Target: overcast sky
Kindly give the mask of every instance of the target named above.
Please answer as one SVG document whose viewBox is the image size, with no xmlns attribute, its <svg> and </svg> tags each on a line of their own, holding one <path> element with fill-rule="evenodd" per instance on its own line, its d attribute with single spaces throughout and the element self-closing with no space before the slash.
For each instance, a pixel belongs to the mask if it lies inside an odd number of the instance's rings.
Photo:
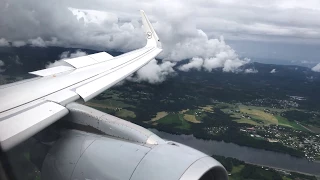
<svg viewBox="0 0 320 180">
<path fill-rule="evenodd" d="M 203 58 L 203 62 L 207 59 L 213 58 L 221 52 L 229 52 L 227 57 L 246 62 L 245 57 L 255 60 L 276 63 L 275 59 L 280 59 L 280 64 L 301 63 L 320 63 L 318 55 L 320 47 L 320 0 L 314 0 L 175 0 L 88 0 L 0 0 L 0 46 L 22 46 L 28 44 L 36 46 L 57 46 L 80 47 L 101 50 L 116 50 L 127 51 L 141 47 L 145 42 L 140 23 L 139 9 L 143 9 L 150 18 L 164 45 L 164 52 L 161 57 L 171 61 L 176 61 L 187 58 Z M 87 10 L 81 12 L 76 9 Z M 223 36 L 225 43 L 219 36 Z M 90 17 L 82 14 L 91 14 Z"/>
</svg>

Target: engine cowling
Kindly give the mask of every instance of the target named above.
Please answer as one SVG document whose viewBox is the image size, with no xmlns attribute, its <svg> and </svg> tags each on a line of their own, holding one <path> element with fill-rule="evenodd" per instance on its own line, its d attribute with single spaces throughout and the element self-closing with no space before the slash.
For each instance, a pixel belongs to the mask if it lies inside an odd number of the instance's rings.
<svg viewBox="0 0 320 180">
<path fill-rule="evenodd" d="M 101 117 L 101 112 L 82 105 L 75 104 L 69 107 L 70 115 L 67 120 L 82 126 L 90 126 L 91 123 L 96 124 L 100 124 L 96 128 L 100 132 L 102 127 L 106 133 L 100 134 L 91 133 L 77 130 L 65 130 L 62 134 L 61 138 L 52 146 L 42 165 L 42 171 L 41 179 L 48 180 L 65 180 L 70 179 L 85 180 L 89 179 L 96 180 L 114 179 L 129 180 L 165 180 L 218 179 L 224 180 L 228 178 L 225 168 L 219 162 L 207 155 L 201 152 L 182 144 L 170 141 L 165 141 L 151 132 L 141 127 L 126 121 L 124 125 L 121 119 L 105 114 Z M 117 132 L 120 128 L 122 132 Z M 133 132 L 142 134 L 132 134 Z M 110 132 L 106 132 L 109 128 Z"/>
<path fill-rule="evenodd" d="M 181 179 L 185 180 L 190 179 L 227 179 L 226 171 L 220 163 L 212 158 L 198 151 L 184 145 L 174 142 L 169 141 L 163 144 L 153 145 L 138 144 L 123 140 L 89 133 L 75 130 L 69 130 L 64 133 L 62 138 L 56 142 L 47 155 L 42 166 L 42 179 L 48 180 L 87 179 L 105 179 L 142 180 L 140 179 L 157 180 L 169 179 L 176 180 Z"/>
</svg>

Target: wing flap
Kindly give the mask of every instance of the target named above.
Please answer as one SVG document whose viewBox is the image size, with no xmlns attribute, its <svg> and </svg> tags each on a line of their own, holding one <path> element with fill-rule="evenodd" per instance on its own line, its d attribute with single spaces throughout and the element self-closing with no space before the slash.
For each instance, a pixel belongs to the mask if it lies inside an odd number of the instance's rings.
<svg viewBox="0 0 320 180">
<path fill-rule="evenodd" d="M 113 56 L 105 52 L 99 52 L 101 53 L 97 53 L 89 55 L 76 58 L 69 59 L 63 60 L 66 62 L 76 68 L 80 68 L 91 65 L 108 60 L 112 59 L 113 57 Z"/>
<path fill-rule="evenodd" d="M 72 70 L 74 70 L 74 68 L 73 67 L 65 66 L 59 66 L 55 67 L 46 69 L 39 70 L 37 71 L 29 72 L 29 74 L 35 74 L 33 75 L 44 76 L 42 77 L 52 75 L 64 72 Z"/>
<path fill-rule="evenodd" d="M 30 109 L 27 109 L 23 111 L 4 118 L 4 120 L 0 121 L 0 140 L 1 148 L 6 151 L 23 141 L 27 139 L 59 119 L 68 114 L 68 110 L 64 107 L 60 105 L 53 102 L 45 102 Z"/>
<path fill-rule="evenodd" d="M 76 68 L 79 68 L 87 66 L 98 63 L 98 61 L 97 61 L 92 58 L 88 56 L 83 56 L 81 57 L 69 59 L 63 60 L 72 66 Z"/>
<path fill-rule="evenodd" d="M 113 56 L 105 52 L 99 52 L 101 53 L 97 53 L 89 55 L 89 57 L 90 57 L 99 62 L 101 62 L 112 59 L 113 58 L 114 58 Z"/>
</svg>

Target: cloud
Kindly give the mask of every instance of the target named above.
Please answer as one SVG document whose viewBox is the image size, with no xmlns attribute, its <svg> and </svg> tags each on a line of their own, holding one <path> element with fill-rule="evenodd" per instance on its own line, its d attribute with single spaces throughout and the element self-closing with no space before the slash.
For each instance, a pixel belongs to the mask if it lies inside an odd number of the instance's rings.
<svg viewBox="0 0 320 180">
<path fill-rule="evenodd" d="M 273 69 L 269 72 L 272 73 L 276 73 L 276 69 Z"/>
<path fill-rule="evenodd" d="M 315 17 L 319 17 L 320 11 L 314 8 L 320 6 L 317 0 L 307 0 L 303 5 L 289 0 L 268 1 L 264 0 L 255 2 L 251 0 L 222 2 L 221 0 L 203 1 L 188 1 L 178 0 L 173 3 L 170 1 L 151 0 L 150 3 L 126 1 L 119 3 L 113 0 L 93 0 L 89 2 L 72 0 L 68 0 L 54 4 L 48 0 L 44 0 L 40 2 L 34 0 L 26 1 L 19 0 L 8 3 L 9 6 L 0 10 L 2 17 L 0 21 L 7 25 L 2 31 L 0 35 L 4 34 L 12 39 L 16 39 L 22 36 L 30 36 L 25 38 L 35 38 L 39 36 L 43 38 L 54 37 L 70 41 L 83 41 L 80 39 L 76 40 L 72 40 L 74 36 L 84 35 L 89 31 L 96 32 L 97 36 L 108 38 L 104 32 L 108 31 L 93 26 L 98 23 L 111 31 L 121 29 L 113 24 L 113 22 L 118 23 L 129 22 L 138 18 L 137 9 L 145 9 L 151 18 L 157 17 L 157 21 L 168 21 L 168 23 L 181 21 L 187 19 L 196 23 L 198 29 L 202 29 L 207 34 L 212 37 L 216 37 L 222 34 L 228 39 L 236 40 L 243 39 L 241 40 L 282 41 L 287 41 L 290 39 L 308 38 L 308 41 L 318 41 L 314 38 L 319 37 L 319 21 Z M 7 20 L 4 15 L 10 16 L 13 20 Z M 14 28 L 18 31 L 16 33 L 10 30 Z M 150 8 L 150 4 L 152 5 L 158 8 Z M 105 5 L 112 4 L 112 8 Z M 70 37 L 64 37 L 68 33 Z M 72 16 L 77 16 L 73 20 Z M 79 31 L 71 31 L 77 29 Z"/>
<path fill-rule="evenodd" d="M 23 41 L 18 41 L 20 40 L 16 41 L 13 41 L 12 44 L 13 47 L 21 47 L 26 45 L 27 43 Z"/>
<path fill-rule="evenodd" d="M 258 70 L 250 68 L 251 69 L 245 69 L 244 73 L 258 73 Z"/>
<path fill-rule="evenodd" d="M 6 69 L 1 68 L 6 64 L 1 60 L 0 61 L 0 73 L 4 72 Z"/>
<path fill-rule="evenodd" d="M 13 59 L 14 63 L 17 65 L 23 65 L 23 64 L 20 60 L 19 56 L 15 56 Z"/>
<path fill-rule="evenodd" d="M 85 24 L 86 26 L 88 23 L 101 24 L 105 23 L 109 24 L 112 23 L 116 23 L 118 22 L 118 18 L 115 14 L 102 11 L 92 10 L 81 10 L 74 8 L 69 8 L 71 7 L 67 8 L 72 12 L 73 16 L 74 14 L 78 20 L 79 21 L 83 21 Z"/>
<path fill-rule="evenodd" d="M 318 64 L 312 68 L 312 71 L 316 72 L 320 72 L 320 63 Z"/>
<path fill-rule="evenodd" d="M 223 36 L 220 37 L 220 40 L 216 39 L 209 39 L 205 33 L 200 30 L 195 29 L 195 33 L 190 37 L 186 37 L 182 41 L 178 42 L 172 47 L 169 49 L 165 49 L 161 57 L 162 57 L 166 60 L 180 61 L 181 60 L 194 58 L 188 63 L 178 68 L 183 71 L 187 71 L 194 68 L 195 69 L 200 70 L 201 66 L 207 71 L 211 72 L 213 69 L 220 68 L 225 72 L 237 72 L 241 66 L 249 62 L 250 60 L 246 58 L 244 59 L 240 59 L 234 50 L 229 46 L 225 42 Z"/>
<path fill-rule="evenodd" d="M 212 58 L 204 58 L 206 59 L 198 58 L 194 58 L 187 64 L 185 64 L 179 67 L 178 69 L 186 72 L 192 69 L 201 70 L 201 68 L 203 68 L 207 71 L 211 72 L 214 69 L 218 68 L 222 68 L 223 72 L 238 72 L 242 71 L 238 68 L 251 61 L 248 59 L 240 60 L 239 58 L 231 59 L 225 58 L 228 57 L 224 52 L 223 55 L 219 54 L 216 57 Z"/>
<path fill-rule="evenodd" d="M 196 70 L 200 71 L 202 66 L 203 66 L 203 59 L 201 58 L 192 58 L 192 60 L 187 64 L 185 64 L 181 66 L 178 68 L 179 70 L 187 72 L 188 71 L 192 69 L 196 69 Z"/>
<path fill-rule="evenodd" d="M 113 49 L 123 51 L 133 50 L 142 47 L 146 41 L 143 33 L 141 21 L 137 14 L 123 15 L 120 17 L 112 13 L 94 10 L 71 8 L 67 8 L 64 10 L 59 10 L 60 14 L 55 14 L 51 16 L 57 19 L 51 19 L 50 24 L 47 24 L 47 31 L 43 31 L 37 33 L 35 38 L 28 39 L 28 43 L 32 46 L 45 47 L 53 45 L 79 47 L 94 49 Z M 219 39 L 211 38 L 202 30 L 198 28 L 195 21 L 185 21 L 181 20 L 193 17 L 192 12 L 181 2 L 173 3 L 171 8 L 175 8 L 174 13 L 164 12 L 162 17 L 158 11 L 156 21 L 150 12 L 150 18 L 160 37 L 164 50 L 158 57 L 166 61 L 170 61 L 172 65 L 177 61 L 188 59 L 194 59 L 187 65 L 180 67 L 185 71 L 191 68 L 201 69 L 201 67 L 207 71 L 211 71 L 216 68 L 221 68 L 226 72 L 237 72 L 238 68 L 249 61 L 248 59 L 240 59 L 234 50 L 230 46 L 225 43 L 223 36 Z M 44 22 L 42 15 L 38 14 L 35 18 L 39 21 Z M 50 11 L 58 11 L 54 6 Z M 171 69 L 167 69 L 166 73 L 172 73 Z M 51 41 L 45 40 L 49 37 L 53 38 Z M 43 4 L 42 8 L 46 8 L 47 4 Z M 44 37 L 36 36 L 42 33 Z M 196 67 L 191 63 L 198 63 Z M 156 67 L 148 65 L 151 69 Z M 179 10 L 184 10 L 182 14 Z M 165 74 L 162 70 L 160 74 Z M 162 64 L 158 67 L 163 68 Z M 57 26 L 52 27 L 53 24 Z"/>
<path fill-rule="evenodd" d="M 126 23 L 135 24 L 139 21 L 138 16 L 137 9 L 145 9 L 152 20 L 170 25 L 175 29 L 168 29 L 163 31 L 170 31 L 175 30 L 188 33 L 188 29 L 195 25 L 210 37 L 217 37 L 222 34 L 229 40 L 277 41 L 298 42 L 305 39 L 309 42 L 319 42 L 320 34 L 319 27 L 319 21 L 316 17 L 320 17 L 320 3 L 316 0 L 307 0 L 303 3 L 293 2 L 291 0 L 255 1 L 250 0 L 238 1 L 233 0 L 225 2 L 220 0 L 204 1 L 190 0 L 192 1 L 176 0 L 174 3 L 168 0 L 163 1 L 159 0 L 152 0 L 148 3 L 142 2 L 133 2 L 126 0 L 122 3 L 118 3 L 114 0 L 93 0 L 89 2 L 73 0 L 59 1 L 59 3 L 53 4 L 48 0 L 43 0 L 40 2 L 33 0 L 28 1 L 18 0 L 9 2 L 7 7 L 1 8 L 0 13 L 0 21 L 3 28 L 0 33 L 0 37 L 4 37 L 11 40 L 20 40 L 33 39 L 40 36 L 43 39 L 54 37 L 58 38 L 66 44 L 70 43 L 85 44 L 95 44 L 104 45 L 99 39 L 105 39 L 105 46 L 112 48 L 119 48 L 120 45 L 129 46 L 134 45 L 129 41 L 125 42 L 117 35 L 128 36 L 121 25 Z M 186 25 L 179 26 L 179 21 Z M 4 17 L 11 17 L 10 21 Z M 92 38 L 96 38 L 96 44 Z M 111 3 L 113 6 L 106 6 Z M 180 38 L 178 35 L 173 38 Z M 188 18 L 188 22 L 184 21 Z"/>
<path fill-rule="evenodd" d="M 38 37 L 34 39 L 29 39 L 29 44 L 34 47 L 46 47 L 46 43 L 45 42 L 42 38 Z"/>
<path fill-rule="evenodd" d="M 153 84 L 158 83 L 160 83 L 166 80 L 167 77 L 173 75 L 175 72 L 173 68 L 175 65 L 175 63 L 169 62 L 167 61 L 160 64 L 159 65 L 155 59 L 153 60 L 152 60 L 146 65 L 137 71 L 135 75 L 132 77 L 130 77 L 126 78 L 130 81 L 139 82 L 145 81 Z"/>
<path fill-rule="evenodd" d="M 204 59 L 206 60 L 204 62 L 204 67 L 207 71 L 211 72 L 214 69 L 218 68 L 222 68 L 223 72 L 237 72 L 242 71 L 238 68 L 240 67 L 249 62 L 250 62 L 250 59 L 245 58 L 244 60 L 240 60 L 240 59 L 236 57 L 233 59 L 226 58 L 229 56 L 225 54 L 227 53 L 221 53 L 216 56 L 218 57 Z"/>
<path fill-rule="evenodd" d="M 205 1 L 189 1 L 177 0 L 173 2 L 168 0 L 152 0 L 147 3 L 126 1 L 119 3 L 114 0 L 98 0 L 86 1 L 68 0 L 53 4 L 48 0 L 37 1 L 33 0 L 27 1 L 17 0 L 10 1 L 8 6 L 0 9 L 0 26 L 3 27 L 0 32 L 0 37 L 4 37 L 11 42 L 20 41 L 27 42 L 31 45 L 41 47 L 55 46 L 85 48 L 108 51 L 113 50 L 124 52 L 142 47 L 145 43 L 145 37 L 141 27 L 141 20 L 136 9 L 145 9 L 162 42 L 164 50 L 158 58 L 173 64 L 178 61 L 191 59 L 189 63 L 178 68 L 187 71 L 191 69 L 211 71 L 219 67 L 225 72 L 238 72 L 240 67 L 250 60 L 241 56 L 229 45 L 230 40 L 239 41 L 267 42 L 272 41 L 294 43 L 304 42 L 309 43 L 320 43 L 320 28 L 319 19 L 315 18 L 320 16 L 319 2 L 315 0 L 307 0 L 302 3 L 296 1 L 292 2 L 288 0 L 270 1 L 265 0 L 257 1 L 247 0 L 241 1 L 223 1 L 219 0 Z"/>
<path fill-rule="evenodd" d="M 87 54 L 86 52 L 80 50 L 76 50 L 74 53 L 70 53 L 70 51 L 66 51 L 62 53 L 61 52 L 60 59 L 66 59 L 79 57 L 84 56 L 88 55 Z"/>
<path fill-rule="evenodd" d="M 58 66 L 71 66 L 63 60 L 73 58 L 84 56 L 88 55 L 87 54 L 86 52 L 79 50 L 78 50 L 72 53 L 69 52 L 71 51 L 66 51 L 61 53 L 60 58 L 61 59 L 57 60 L 54 62 L 53 63 L 49 62 L 46 66 L 46 68 L 50 68 Z"/>
<path fill-rule="evenodd" d="M 5 39 L 4 38 L 0 38 L 0 47 L 6 47 L 10 46 L 9 42 Z"/>
<path fill-rule="evenodd" d="M 41 38 L 42 37 L 36 37 L 38 38 L 30 39 L 28 40 L 28 44 L 34 47 L 40 47 L 55 46 L 62 46 L 63 44 L 62 42 L 58 41 L 59 40 L 55 37 L 51 37 L 51 40 L 46 40 L 46 41 Z M 22 40 L 21 42 L 23 42 Z"/>
</svg>

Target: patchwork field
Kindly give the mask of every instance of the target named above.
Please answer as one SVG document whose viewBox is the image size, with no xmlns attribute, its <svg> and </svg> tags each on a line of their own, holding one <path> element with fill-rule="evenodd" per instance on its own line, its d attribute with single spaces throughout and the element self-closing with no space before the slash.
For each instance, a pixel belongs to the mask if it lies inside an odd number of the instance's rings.
<svg viewBox="0 0 320 180">
<path fill-rule="evenodd" d="M 152 118 L 151 121 L 153 122 L 158 120 L 168 115 L 168 113 L 163 111 L 162 112 L 158 112 L 156 116 L 157 117 Z"/>
<path fill-rule="evenodd" d="M 198 107 L 201 109 L 208 112 L 214 112 L 213 106 L 209 105 L 202 107 Z"/>
<path fill-rule="evenodd" d="M 273 124 L 277 125 L 278 123 L 278 119 L 271 114 L 265 112 L 261 110 L 248 108 L 245 106 L 239 106 L 240 112 L 249 116 L 253 119 L 255 119 L 260 120 L 264 122 L 264 125 L 268 125 Z"/>
<path fill-rule="evenodd" d="M 188 129 L 191 127 L 192 123 L 202 123 L 201 120 L 205 115 L 206 114 L 202 112 L 205 111 L 213 111 L 212 107 L 210 106 L 206 106 L 198 109 L 185 109 L 180 111 L 176 113 L 168 113 L 163 111 L 156 114 L 156 116 L 149 121 L 145 121 L 145 123 L 151 123 L 152 125 L 163 124 L 170 124 L 178 128 L 184 129 Z M 205 108 L 206 110 L 202 109 Z"/>
<path fill-rule="evenodd" d="M 187 109 L 179 111 L 180 114 L 183 114 L 189 111 L 189 109 Z"/>
<path fill-rule="evenodd" d="M 289 121 L 285 118 L 280 116 L 275 116 L 278 120 L 278 125 L 289 127 L 299 130 L 305 131 L 306 129 L 304 128 L 300 125 L 295 122 Z"/>
<path fill-rule="evenodd" d="M 181 114 L 177 114 L 171 113 L 173 114 L 168 114 L 168 115 L 158 120 L 157 123 L 171 125 L 181 129 L 185 129 L 188 130 L 191 126 L 188 122 L 184 120 Z"/>
<path fill-rule="evenodd" d="M 236 121 L 237 123 L 241 123 L 250 124 L 255 126 L 258 125 L 262 125 L 254 121 L 249 119 L 242 118 L 238 120 L 233 120 Z M 236 117 L 237 119 L 237 116 L 230 116 L 232 117 Z"/>
<path fill-rule="evenodd" d="M 201 123 L 201 121 L 197 120 L 195 116 L 196 115 L 185 114 L 183 117 L 185 120 L 193 123 Z"/>
<path fill-rule="evenodd" d="M 225 113 L 230 115 L 231 117 L 236 118 L 235 122 L 239 123 L 248 124 L 255 126 L 274 125 L 278 125 L 295 129 L 300 130 L 306 131 L 307 129 L 302 126 L 294 121 L 290 121 L 284 117 L 283 118 L 280 114 L 286 110 L 280 109 L 275 109 L 273 108 L 269 110 L 268 107 L 264 107 L 248 106 L 240 104 L 218 103 L 212 105 L 199 106 L 197 109 L 184 109 L 178 112 L 174 113 L 170 113 L 163 111 L 157 113 L 154 118 L 149 121 L 144 121 L 145 123 L 149 123 L 154 125 L 161 124 L 174 124 L 176 127 L 184 129 L 189 129 L 192 123 L 201 123 L 202 119 L 206 113 L 215 113 L 215 109 L 219 109 Z M 107 97 L 112 97 L 112 99 L 107 99 L 99 100 L 95 99 L 85 103 L 87 105 L 95 108 L 102 111 L 109 113 L 113 112 L 117 116 L 124 118 L 135 118 L 136 114 L 132 111 L 125 108 L 135 108 L 135 106 L 127 104 L 121 101 L 118 94 L 109 93 L 103 95 Z"/>
<path fill-rule="evenodd" d="M 127 110 L 125 109 L 121 109 L 121 110 L 116 112 L 115 115 L 119 117 L 125 118 L 129 117 L 134 118 L 136 117 L 135 113 L 132 111 Z"/>
<path fill-rule="evenodd" d="M 218 105 L 226 108 L 220 110 L 224 111 L 223 112 L 231 115 L 231 117 L 238 118 L 237 120 L 233 120 L 239 123 L 243 123 L 252 125 L 256 126 L 256 125 L 260 126 L 267 125 L 278 125 L 291 128 L 298 130 L 306 131 L 306 129 L 299 124 L 298 125 L 295 121 L 291 121 L 279 115 L 286 110 L 280 109 L 274 109 L 268 110 L 268 107 L 260 107 L 252 106 L 238 105 L 240 106 L 223 103 L 221 104 L 223 105 Z M 265 110 L 269 111 L 270 112 L 265 112 L 267 111 Z"/>
</svg>

